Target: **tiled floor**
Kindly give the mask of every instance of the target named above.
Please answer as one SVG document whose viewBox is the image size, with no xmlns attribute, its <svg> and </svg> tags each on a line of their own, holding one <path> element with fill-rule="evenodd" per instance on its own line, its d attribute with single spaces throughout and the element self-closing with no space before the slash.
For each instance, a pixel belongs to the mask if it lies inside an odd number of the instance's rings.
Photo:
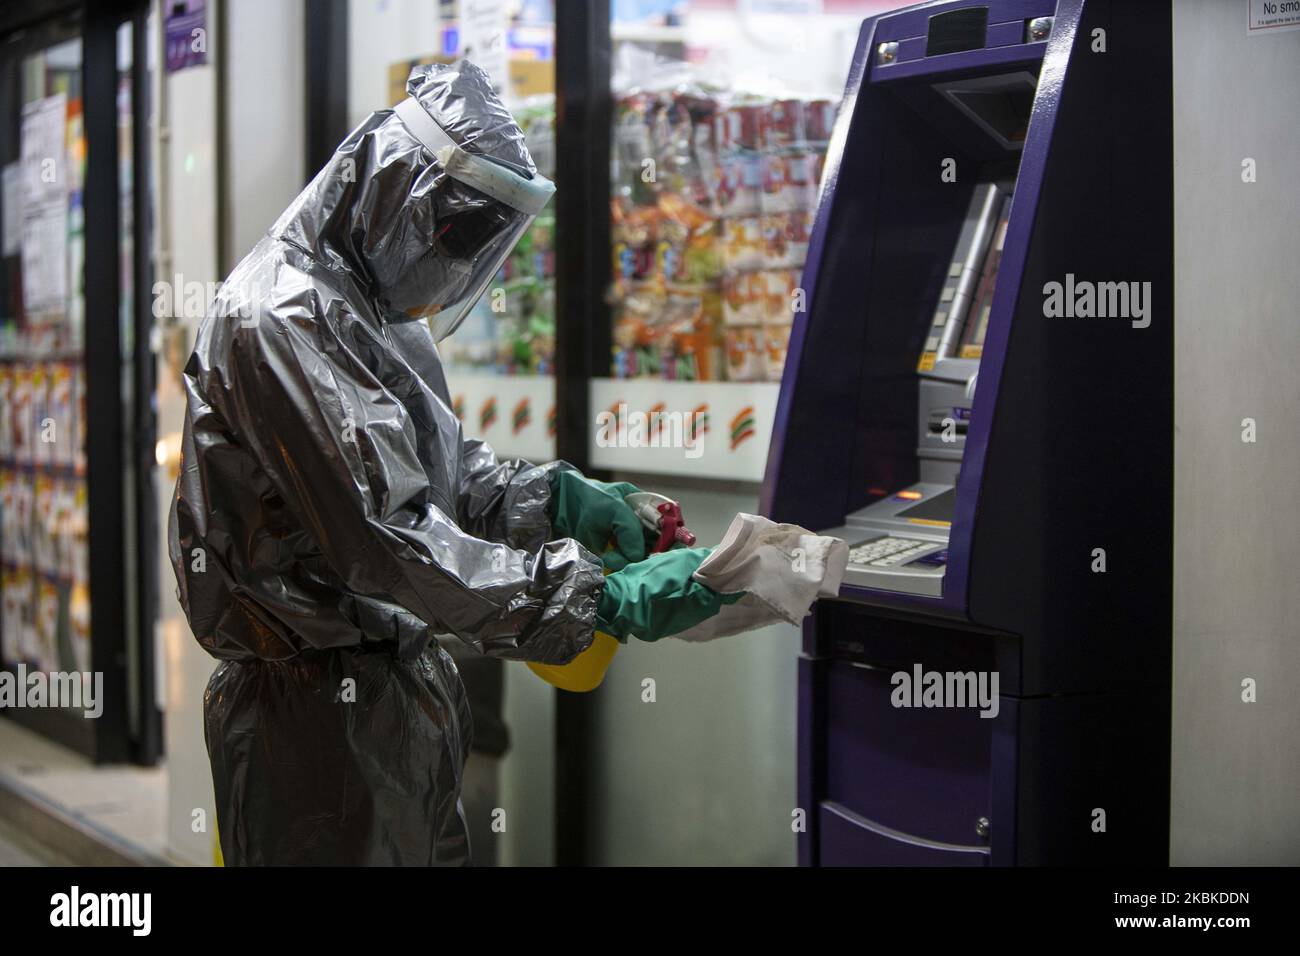
<svg viewBox="0 0 1300 956">
<path fill-rule="evenodd" d="M 54 851 L 34 841 L 27 835 L 0 821 L 0 867 L 56 866 L 71 865 L 71 862 Z"/>
<path fill-rule="evenodd" d="M 96 767 L 80 755 L 51 742 L 9 720 L 0 718 L 0 776 L 8 777 L 73 818 L 81 820 L 150 855 L 164 857 L 166 842 L 165 817 L 167 801 L 166 769 L 118 765 Z M 0 831 L 0 861 L 37 855 L 40 845 L 33 846 L 25 834 L 13 837 L 11 824 L 8 831 Z"/>
</svg>

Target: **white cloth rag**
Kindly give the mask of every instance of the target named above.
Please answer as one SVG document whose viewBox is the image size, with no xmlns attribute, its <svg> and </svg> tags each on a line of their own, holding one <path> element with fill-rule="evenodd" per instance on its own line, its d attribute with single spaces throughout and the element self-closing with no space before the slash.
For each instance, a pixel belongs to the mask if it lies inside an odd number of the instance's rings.
<svg viewBox="0 0 1300 956">
<path fill-rule="evenodd" d="M 848 561 L 848 547 L 842 539 L 818 535 L 794 524 L 778 524 L 760 516 L 741 513 L 735 517 L 721 543 L 692 575 L 697 581 L 723 594 L 744 593 L 738 602 L 724 606 L 717 615 L 674 637 L 689 641 L 706 641 L 781 622 L 798 625 L 809 612 L 816 598 L 837 596 Z"/>
</svg>

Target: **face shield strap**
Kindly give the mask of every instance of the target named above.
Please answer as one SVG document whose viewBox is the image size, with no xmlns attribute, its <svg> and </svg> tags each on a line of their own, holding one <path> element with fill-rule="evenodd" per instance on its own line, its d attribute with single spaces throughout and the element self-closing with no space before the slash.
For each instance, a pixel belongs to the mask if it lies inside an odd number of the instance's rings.
<svg viewBox="0 0 1300 956">
<path fill-rule="evenodd" d="M 470 153 L 460 147 L 433 119 L 414 97 L 409 97 L 396 106 L 394 112 L 413 136 L 435 156 L 449 176 L 529 216 L 535 216 L 545 205 L 555 190 L 554 183 L 539 174 L 530 179 L 526 179 L 484 157 Z"/>
</svg>

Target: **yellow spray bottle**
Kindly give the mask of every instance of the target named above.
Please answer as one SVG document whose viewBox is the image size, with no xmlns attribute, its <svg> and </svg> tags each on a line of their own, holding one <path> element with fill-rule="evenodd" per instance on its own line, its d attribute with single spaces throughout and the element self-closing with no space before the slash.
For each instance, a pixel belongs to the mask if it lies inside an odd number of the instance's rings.
<svg viewBox="0 0 1300 956">
<path fill-rule="evenodd" d="M 528 667 L 545 681 L 563 690 L 574 692 L 588 692 L 595 689 L 602 681 L 619 647 L 619 642 L 609 634 L 597 630 L 591 645 L 566 665 L 554 665 L 528 662 Z"/>
<path fill-rule="evenodd" d="M 556 665 L 527 662 L 530 669 L 544 680 L 560 689 L 572 692 L 588 692 L 600 685 L 619 647 L 617 639 L 607 633 L 596 631 L 591 645 L 567 664 Z M 679 505 L 666 497 L 646 492 L 628 495 L 626 501 L 647 529 L 659 537 L 650 553 L 663 552 L 678 542 L 689 547 L 695 543 L 695 536 L 684 526 Z"/>
</svg>

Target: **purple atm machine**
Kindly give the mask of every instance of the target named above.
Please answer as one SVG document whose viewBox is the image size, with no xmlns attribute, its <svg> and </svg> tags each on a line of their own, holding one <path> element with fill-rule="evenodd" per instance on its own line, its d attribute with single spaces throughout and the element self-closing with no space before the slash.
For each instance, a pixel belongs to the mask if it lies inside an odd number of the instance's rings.
<svg viewBox="0 0 1300 956">
<path fill-rule="evenodd" d="M 1124 0 L 961 0 L 920 5 L 864 21 L 831 150 L 803 285 L 808 308 L 796 316 L 764 486 L 764 514 L 843 537 L 853 555 L 838 599 L 820 601 L 805 626 L 799 670 L 799 805 L 808 814 L 798 853 L 803 865 L 1167 864 L 1171 634 L 1173 233 L 1170 4 Z"/>
</svg>

